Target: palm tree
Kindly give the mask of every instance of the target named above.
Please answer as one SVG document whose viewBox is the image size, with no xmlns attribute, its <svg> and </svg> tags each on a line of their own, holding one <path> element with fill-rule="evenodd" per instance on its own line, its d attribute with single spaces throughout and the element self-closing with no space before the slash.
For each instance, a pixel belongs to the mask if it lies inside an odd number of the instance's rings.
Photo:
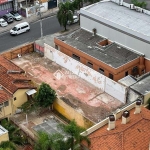
<svg viewBox="0 0 150 150">
<path fill-rule="evenodd" d="M 4 128 L 8 130 L 9 134 L 9 140 L 14 143 L 20 145 L 26 144 L 27 142 L 27 141 L 26 137 L 22 136 L 20 133 L 20 129 L 18 128 L 9 121 L 5 119 L 4 118 L 1 122 L 1 124 Z"/>
<path fill-rule="evenodd" d="M 49 137 L 49 134 L 45 132 L 41 131 L 39 131 L 38 134 L 38 138 L 35 144 L 34 149 L 35 150 L 49 150 L 51 146 L 51 141 Z"/>
<path fill-rule="evenodd" d="M 76 150 L 80 150 L 81 148 L 80 144 L 81 144 L 82 141 L 86 141 L 89 146 L 90 142 L 87 136 L 82 136 L 80 133 L 84 131 L 85 131 L 85 129 L 81 127 L 77 126 L 76 122 L 73 120 L 67 125 L 61 124 L 58 126 L 62 131 L 63 134 L 59 133 L 55 133 L 51 135 L 43 131 L 39 131 L 38 134 L 38 138 L 34 148 L 34 150 L 69 150 L 67 149 Z"/>
<path fill-rule="evenodd" d="M 68 141 L 70 144 L 70 146 L 71 150 L 79 150 L 81 149 L 80 145 L 82 141 L 86 141 L 88 145 L 90 145 L 90 141 L 87 136 L 82 136 L 80 133 L 84 131 L 85 131 L 85 129 L 81 127 L 79 127 L 75 121 L 76 120 L 72 120 L 68 125 L 60 125 L 60 126 L 64 131 L 65 133 L 69 135 Z"/>
<path fill-rule="evenodd" d="M 63 135 L 59 133 L 55 133 L 51 135 L 50 135 L 47 133 L 43 131 L 39 131 L 38 134 L 38 138 L 35 144 L 34 149 L 35 150 L 68 150 L 70 148 L 68 142 L 69 141 L 65 141 L 64 138 L 64 136 Z"/>
<path fill-rule="evenodd" d="M 66 3 L 61 3 L 58 5 L 59 9 L 58 13 L 57 14 L 57 18 L 59 22 L 59 24 L 65 28 L 65 32 L 67 29 L 66 30 L 67 22 L 68 20 L 72 22 L 73 20 L 74 7 L 73 6 L 70 2 L 64 2 Z"/>
<path fill-rule="evenodd" d="M 16 150 L 16 148 L 14 144 L 10 141 L 5 141 L 1 142 L 0 146 L 0 150 Z"/>
</svg>

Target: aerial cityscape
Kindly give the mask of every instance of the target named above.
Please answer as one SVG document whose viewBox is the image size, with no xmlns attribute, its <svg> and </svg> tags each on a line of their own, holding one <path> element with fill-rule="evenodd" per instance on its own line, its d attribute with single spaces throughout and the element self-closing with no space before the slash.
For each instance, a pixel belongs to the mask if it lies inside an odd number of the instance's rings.
<svg viewBox="0 0 150 150">
<path fill-rule="evenodd" d="M 0 150 L 150 150 L 150 51 L 150 4 L 148 0 L 89 0 L 85 1 L 81 0 L 70 0 L 66 1 L 46 0 L 0 0 L 0 101 Z"/>
</svg>

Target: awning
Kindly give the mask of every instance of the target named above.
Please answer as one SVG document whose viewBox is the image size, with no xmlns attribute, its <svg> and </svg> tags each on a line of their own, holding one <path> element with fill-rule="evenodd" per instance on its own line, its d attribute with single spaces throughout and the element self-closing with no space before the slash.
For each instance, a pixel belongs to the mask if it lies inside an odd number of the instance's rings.
<svg viewBox="0 0 150 150">
<path fill-rule="evenodd" d="M 35 89 L 31 89 L 27 91 L 26 90 L 26 94 L 30 96 L 31 95 L 37 92 Z"/>
</svg>

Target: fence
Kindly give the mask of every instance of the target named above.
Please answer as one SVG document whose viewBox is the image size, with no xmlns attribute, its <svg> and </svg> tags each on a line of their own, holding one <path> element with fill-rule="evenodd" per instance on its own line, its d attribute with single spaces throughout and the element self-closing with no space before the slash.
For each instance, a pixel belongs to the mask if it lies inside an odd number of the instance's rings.
<svg viewBox="0 0 150 150">
<path fill-rule="evenodd" d="M 20 57 L 25 54 L 30 53 L 34 51 L 34 43 L 30 43 L 28 44 L 27 44 L 23 46 L 16 48 L 13 49 L 9 51 L 2 53 L 1 55 L 6 58 L 10 60 L 12 60 L 12 59 Z"/>
</svg>

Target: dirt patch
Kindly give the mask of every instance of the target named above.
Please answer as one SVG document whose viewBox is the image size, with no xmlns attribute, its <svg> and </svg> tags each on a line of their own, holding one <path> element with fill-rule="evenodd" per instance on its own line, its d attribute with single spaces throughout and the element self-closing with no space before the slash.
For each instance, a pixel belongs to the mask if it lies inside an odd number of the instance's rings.
<svg viewBox="0 0 150 150">
<path fill-rule="evenodd" d="M 122 103 L 115 99 L 109 95 L 101 91 L 93 85 L 87 82 L 80 78 L 73 78 L 73 79 L 68 77 L 59 80 L 54 76 L 54 72 L 58 72 L 56 71 L 59 70 L 63 73 L 66 73 L 67 70 L 54 62 L 44 57 L 40 57 L 42 56 L 35 52 L 30 54 L 20 57 L 22 58 L 12 60 L 15 64 L 19 66 L 26 71 L 26 75 L 31 78 L 31 80 L 38 84 L 40 84 L 43 82 L 48 83 L 52 88 L 56 90 L 58 95 L 65 103 L 69 105 L 73 108 L 77 110 L 81 110 L 82 114 L 86 117 L 90 119 L 91 121 L 98 122 L 107 117 L 110 113 L 111 112 L 117 108 L 122 106 Z M 109 103 L 105 103 L 104 99 L 107 99 Z"/>
</svg>

